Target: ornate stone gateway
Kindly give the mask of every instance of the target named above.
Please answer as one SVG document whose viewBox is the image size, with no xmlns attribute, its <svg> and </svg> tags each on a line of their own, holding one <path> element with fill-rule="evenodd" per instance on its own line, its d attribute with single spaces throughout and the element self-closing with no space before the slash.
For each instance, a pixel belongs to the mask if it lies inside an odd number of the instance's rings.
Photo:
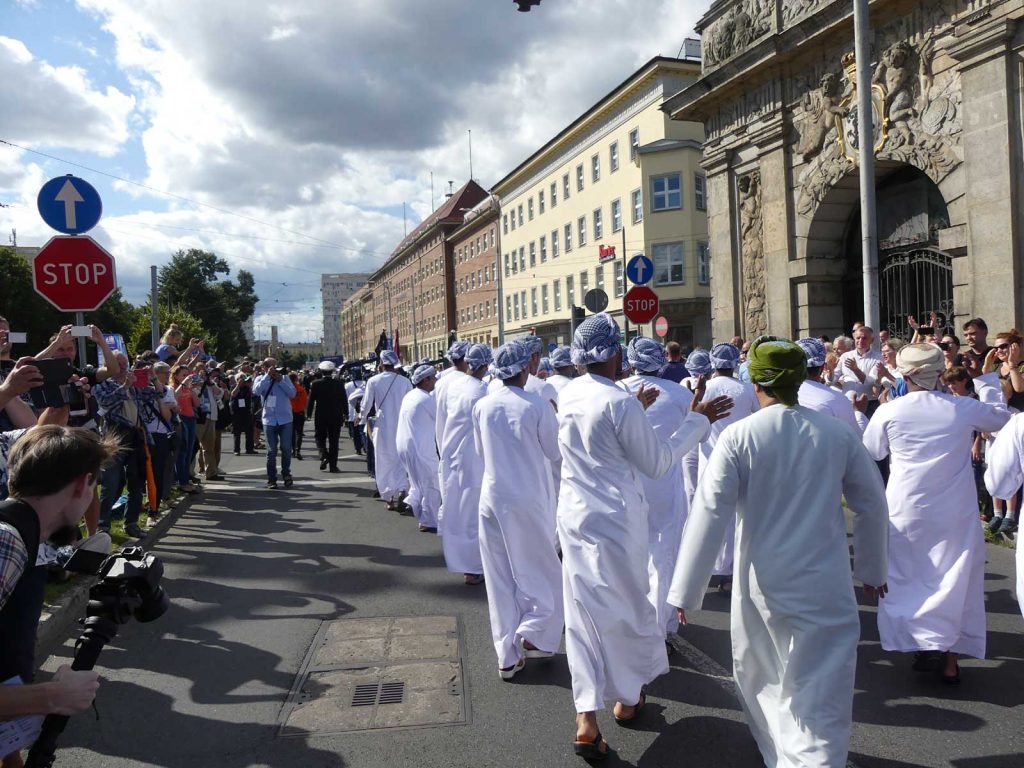
<svg viewBox="0 0 1024 768">
<path fill-rule="evenodd" d="M 705 47 L 702 80 L 668 100 L 664 108 L 675 119 L 704 121 L 706 134 L 704 166 L 708 173 L 709 221 L 714 280 L 712 305 L 714 338 L 770 332 L 797 335 L 841 332 L 862 315 L 848 293 L 859 279 L 859 265 L 847 256 L 847 245 L 858 208 L 856 108 L 859 98 L 872 99 L 878 184 L 914 169 L 929 180 L 929 195 L 937 197 L 944 215 L 922 219 L 899 194 L 879 208 L 880 219 L 895 210 L 905 217 L 880 223 L 888 321 L 904 334 L 905 315 L 945 307 L 958 318 L 984 315 L 991 325 L 1010 327 L 1021 322 L 1024 269 L 1015 232 L 1024 231 L 1024 203 L 1017 179 L 1024 177 L 1020 90 L 1024 61 L 1015 47 L 1024 13 L 1024 0 L 877 0 L 871 4 L 873 43 L 871 94 L 857 93 L 851 5 L 847 0 L 718 0 L 697 27 Z"/>
</svg>

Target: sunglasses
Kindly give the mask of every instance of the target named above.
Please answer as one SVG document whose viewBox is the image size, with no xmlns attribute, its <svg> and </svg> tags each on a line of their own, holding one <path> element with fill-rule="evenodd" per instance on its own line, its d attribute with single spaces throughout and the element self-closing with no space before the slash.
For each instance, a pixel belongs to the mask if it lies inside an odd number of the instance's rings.
<svg viewBox="0 0 1024 768">
<path fill-rule="evenodd" d="M 1001 344 L 995 345 L 995 349 L 1000 350 L 1006 350 L 1011 346 L 1007 343 L 1003 343 L 1005 344 Z"/>
</svg>

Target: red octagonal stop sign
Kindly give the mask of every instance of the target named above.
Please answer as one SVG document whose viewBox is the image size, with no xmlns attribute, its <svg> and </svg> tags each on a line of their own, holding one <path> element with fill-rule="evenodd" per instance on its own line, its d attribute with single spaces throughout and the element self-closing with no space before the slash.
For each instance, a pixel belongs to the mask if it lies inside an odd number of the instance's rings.
<svg viewBox="0 0 1024 768">
<path fill-rule="evenodd" d="M 84 312 L 96 310 L 117 288 L 114 258 L 89 236 L 54 236 L 33 258 L 33 284 L 36 291 L 58 309 L 65 312 Z"/>
<path fill-rule="evenodd" d="M 659 298 L 653 290 L 646 286 L 635 286 L 626 293 L 623 302 L 624 314 L 629 321 L 638 324 L 644 324 L 650 322 L 659 312 Z"/>
</svg>

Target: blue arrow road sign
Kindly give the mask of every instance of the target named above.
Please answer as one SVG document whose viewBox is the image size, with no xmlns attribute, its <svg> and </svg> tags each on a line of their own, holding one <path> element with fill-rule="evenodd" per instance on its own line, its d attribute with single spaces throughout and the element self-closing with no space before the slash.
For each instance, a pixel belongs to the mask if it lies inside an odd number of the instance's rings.
<svg viewBox="0 0 1024 768">
<path fill-rule="evenodd" d="M 647 283 L 653 278 L 654 266 L 652 261 L 642 253 L 638 253 L 631 258 L 627 265 L 626 271 L 628 279 L 633 283 L 637 285 L 643 285 Z"/>
<path fill-rule="evenodd" d="M 65 234 L 83 234 L 97 225 L 102 213 L 102 202 L 96 189 L 84 180 L 70 175 L 52 179 L 42 186 L 38 196 L 37 205 L 40 215 L 48 226 Z"/>
</svg>

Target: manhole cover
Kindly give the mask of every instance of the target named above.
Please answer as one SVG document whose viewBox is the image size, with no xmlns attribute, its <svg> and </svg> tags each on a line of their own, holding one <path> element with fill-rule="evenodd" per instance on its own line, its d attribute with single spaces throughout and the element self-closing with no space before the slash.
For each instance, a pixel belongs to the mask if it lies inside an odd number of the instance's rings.
<svg viewBox="0 0 1024 768">
<path fill-rule="evenodd" d="M 463 724 L 469 719 L 463 679 L 460 626 L 455 616 L 431 616 L 427 617 L 391 617 L 332 620 L 321 625 L 282 710 L 280 736 L 336 733 L 359 730 Z"/>
</svg>

